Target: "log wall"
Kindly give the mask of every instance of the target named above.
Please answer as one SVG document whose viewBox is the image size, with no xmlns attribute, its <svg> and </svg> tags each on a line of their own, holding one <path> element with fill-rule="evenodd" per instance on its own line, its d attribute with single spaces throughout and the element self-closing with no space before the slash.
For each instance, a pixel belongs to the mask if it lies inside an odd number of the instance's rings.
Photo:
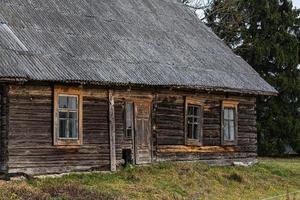
<svg viewBox="0 0 300 200">
<path fill-rule="evenodd" d="M 36 174 L 57 173 L 75 171 L 100 170 L 109 170 L 110 159 L 108 127 L 108 104 L 107 97 L 100 92 L 86 91 L 83 97 L 83 129 L 84 133 L 83 146 L 71 148 L 58 147 L 53 145 L 53 89 L 49 86 L 11 86 L 9 92 L 9 110 L 8 153 L 8 167 L 9 173 L 19 173 Z"/>
<path fill-rule="evenodd" d="M 255 97 L 225 96 L 226 95 L 193 95 L 189 94 L 175 95 L 170 94 L 168 95 L 162 94 L 164 95 L 158 95 L 156 105 L 156 115 L 155 119 L 156 127 L 156 136 L 157 140 L 156 147 L 157 151 L 155 155 L 157 161 L 174 160 L 184 161 L 201 160 L 211 164 L 223 165 L 230 164 L 234 161 L 252 161 L 256 159 L 257 153 L 256 113 L 255 108 L 256 102 Z M 185 146 L 184 109 L 184 95 L 191 95 L 195 99 L 202 103 L 204 108 L 203 119 L 203 148 L 196 149 L 192 146 L 189 147 Z M 238 122 L 237 145 L 235 146 L 233 151 L 226 148 L 222 148 L 221 141 L 221 109 L 222 101 L 229 99 L 239 102 L 238 111 Z M 208 150 L 204 147 L 215 147 L 213 146 L 220 147 L 218 150 L 214 149 Z"/>
<path fill-rule="evenodd" d="M 7 160 L 7 126 L 8 128 L 7 121 L 7 98 L 6 87 L 1 87 L 0 90 L 1 90 L 0 93 L 0 171 L 1 173 L 5 173 L 7 170 L 6 162 Z"/>
<path fill-rule="evenodd" d="M 221 126 L 221 99 L 220 99 L 213 98 L 205 100 L 205 101 L 204 107 L 205 106 L 203 114 L 203 145 L 206 146 L 217 146 L 221 145 L 221 132 L 220 134 Z"/>
<path fill-rule="evenodd" d="M 124 102 L 136 100 L 141 101 L 146 100 L 152 102 L 153 161 L 178 160 L 183 161 L 202 160 L 210 164 L 229 164 L 233 161 L 251 161 L 255 159 L 257 149 L 255 97 L 249 97 L 202 94 L 197 95 L 187 92 L 139 90 L 113 90 L 114 100 L 116 147 L 116 162 L 119 167 L 122 162 L 122 149 L 131 149 L 134 153 L 133 138 L 126 138 L 124 132 Z M 29 85 L 12 85 L 2 99 L 1 110 L 1 134 L 0 153 L 6 156 L 0 156 L 0 162 L 5 169 L 6 165 L 9 173 L 45 174 L 50 173 L 57 173 L 73 171 L 102 170 L 110 170 L 110 162 L 109 117 L 108 93 L 107 89 L 83 88 L 83 146 L 71 148 L 58 147 L 53 145 L 53 87 L 48 85 L 43 86 Z M 186 96 L 192 96 L 202 102 L 204 106 L 203 118 L 203 147 L 191 147 L 185 145 L 185 106 Z M 231 148 L 221 146 L 221 104 L 223 99 L 232 99 L 239 102 L 238 113 L 238 132 L 237 145 Z M 5 137 L 9 137 L 5 144 Z"/>
<path fill-rule="evenodd" d="M 156 127 L 156 139 L 157 145 L 173 145 L 184 144 L 185 139 L 184 134 L 184 126 L 185 122 L 184 111 L 185 107 L 184 106 L 184 100 L 183 96 L 162 95 L 158 95 L 155 102 L 154 101 L 154 106 L 156 110 L 154 120 Z"/>
</svg>

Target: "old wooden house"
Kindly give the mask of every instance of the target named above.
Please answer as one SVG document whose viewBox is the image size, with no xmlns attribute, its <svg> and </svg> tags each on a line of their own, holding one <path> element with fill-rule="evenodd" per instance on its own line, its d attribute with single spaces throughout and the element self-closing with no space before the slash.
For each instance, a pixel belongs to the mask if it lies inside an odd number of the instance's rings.
<svg viewBox="0 0 300 200">
<path fill-rule="evenodd" d="M 23 173 L 31 175 L 77 171 L 106 170 L 116 170 L 123 163 L 144 164 L 169 160 L 176 161 L 196 161 L 201 160 L 210 164 L 226 165 L 235 161 L 248 162 L 255 160 L 257 155 L 256 110 L 256 96 L 261 95 L 276 95 L 277 91 L 266 82 L 241 58 L 233 53 L 211 30 L 198 20 L 194 13 L 177 0 L 10 0 L 0 2 L 0 58 L 1 110 L 0 164 L 1 172 L 5 174 L 16 174 Z"/>
</svg>

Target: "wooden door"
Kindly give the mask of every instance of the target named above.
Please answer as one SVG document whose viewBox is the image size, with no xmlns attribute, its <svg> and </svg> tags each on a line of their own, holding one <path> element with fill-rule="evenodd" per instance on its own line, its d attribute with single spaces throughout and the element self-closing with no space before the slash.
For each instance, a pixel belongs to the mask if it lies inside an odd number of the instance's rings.
<svg viewBox="0 0 300 200">
<path fill-rule="evenodd" d="M 135 155 L 135 160 L 136 164 L 142 164 L 151 163 L 152 159 L 152 155 L 151 134 L 151 130 L 150 109 L 150 102 L 135 102 Z"/>
</svg>

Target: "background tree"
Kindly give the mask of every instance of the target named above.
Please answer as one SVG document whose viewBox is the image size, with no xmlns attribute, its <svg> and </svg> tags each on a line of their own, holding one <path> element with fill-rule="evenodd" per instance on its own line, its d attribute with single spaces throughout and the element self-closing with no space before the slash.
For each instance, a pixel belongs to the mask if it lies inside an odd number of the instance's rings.
<svg viewBox="0 0 300 200">
<path fill-rule="evenodd" d="M 276 97 L 258 97 L 257 101 L 259 154 L 283 154 L 285 145 L 291 145 L 296 151 L 300 152 L 300 116 L 299 112 L 300 104 L 300 71 L 298 66 L 300 62 L 300 14 L 299 10 L 294 9 L 291 1 L 286 0 L 215 0 L 205 9 L 205 15 L 204 22 L 233 49 L 233 51 L 245 59 L 263 78 L 277 89 L 280 94 Z"/>
</svg>

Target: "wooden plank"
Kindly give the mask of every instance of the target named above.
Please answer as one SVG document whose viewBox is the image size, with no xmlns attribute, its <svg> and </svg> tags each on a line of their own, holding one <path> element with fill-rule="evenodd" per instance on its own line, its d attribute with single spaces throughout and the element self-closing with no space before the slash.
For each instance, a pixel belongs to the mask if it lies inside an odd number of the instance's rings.
<svg viewBox="0 0 300 200">
<path fill-rule="evenodd" d="M 115 123 L 115 115 L 114 104 L 114 100 L 113 91 L 111 90 L 108 91 L 109 101 L 109 126 L 110 144 L 110 165 L 111 171 L 116 171 L 116 140 Z"/>
<path fill-rule="evenodd" d="M 176 145 L 160 145 L 158 148 L 158 152 L 161 153 L 211 153 L 230 152 L 235 152 L 238 150 L 234 147 L 230 147 L 212 146 L 194 146 Z"/>
</svg>

